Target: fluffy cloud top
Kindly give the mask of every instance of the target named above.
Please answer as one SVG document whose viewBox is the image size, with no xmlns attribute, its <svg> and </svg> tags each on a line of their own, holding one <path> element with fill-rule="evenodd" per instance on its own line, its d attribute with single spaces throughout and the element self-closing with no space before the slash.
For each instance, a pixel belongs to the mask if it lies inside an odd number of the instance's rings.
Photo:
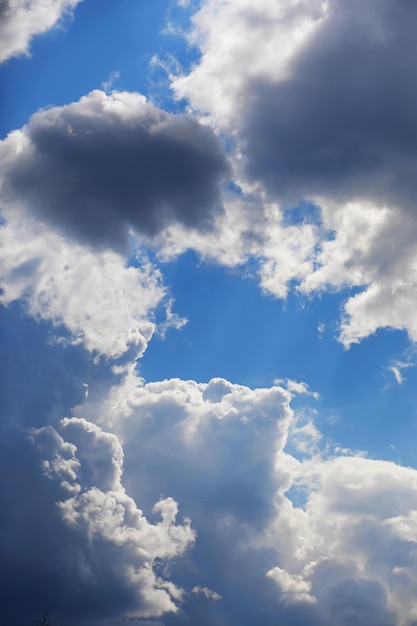
<svg viewBox="0 0 417 626">
<path fill-rule="evenodd" d="M 123 466 L 123 450 L 116 436 L 81 418 L 72 418 L 61 421 L 67 442 L 52 426 L 30 430 L 30 438 L 38 448 L 42 458 L 43 473 L 52 481 L 57 481 L 63 497 L 57 504 L 63 521 L 77 532 L 79 549 L 84 544 L 84 560 L 78 564 L 77 576 L 82 578 L 86 587 L 94 587 L 105 571 L 110 577 L 119 576 L 119 594 L 125 587 L 125 593 L 136 599 L 131 609 L 136 617 L 157 616 L 177 609 L 175 601 L 182 597 L 180 589 L 156 575 L 153 569 L 156 559 L 168 560 L 180 555 L 193 543 L 195 536 L 188 519 L 181 525 L 176 525 L 177 503 L 171 498 L 160 499 L 152 510 L 163 519 L 153 525 L 143 515 L 132 498 L 128 496 L 121 482 Z M 97 605 L 95 609 L 97 614 L 101 612 Z"/>
<path fill-rule="evenodd" d="M 71 14 L 72 9 L 82 0 L 0 0 L 0 63 L 10 57 L 28 52 L 29 43 L 34 36 L 50 29 L 59 21 L 62 16 Z"/>
<path fill-rule="evenodd" d="M 288 441 L 298 436 L 296 419 L 290 407 L 291 395 L 279 387 L 253 389 L 218 378 L 204 384 L 176 379 L 146 384 L 135 376 L 133 365 L 120 380 L 113 375 L 113 386 L 106 391 L 99 378 L 88 399 L 74 410 L 87 418 L 67 418 L 49 426 L 29 428 L 29 441 L 0 430 L 1 465 L 12 469 L 8 479 L 2 478 L 2 496 L 7 507 L 13 500 L 15 490 L 24 495 L 5 521 L 7 529 L 20 543 L 9 543 L 3 550 L 9 580 L 1 579 L 9 599 L 5 609 L 12 625 L 25 622 L 40 601 L 46 602 L 57 625 L 67 626 L 67 620 L 103 626 L 126 617 L 162 617 L 166 626 L 191 622 L 212 626 L 237 623 L 247 626 L 278 623 L 349 626 L 353 623 L 375 626 L 413 626 L 417 613 L 415 597 L 417 534 L 417 471 L 386 462 L 353 456 L 329 457 L 318 455 L 319 443 L 303 453 L 303 462 L 285 452 Z M 34 589 L 23 609 L 16 612 L 13 585 L 19 579 L 19 590 Z M 178 510 L 185 521 L 177 521 Z"/>
<path fill-rule="evenodd" d="M 261 622 L 271 626 L 281 619 L 284 623 L 346 626 L 353 623 L 376 626 L 411 626 L 417 614 L 417 604 L 411 590 L 417 573 L 414 562 L 416 547 L 417 474 L 415 470 L 389 463 L 355 456 L 327 457 L 314 454 L 301 462 L 285 452 L 287 441 L 298 434 L 287 392 L 277 386 L 267 389 L 252 389 L 217 378 L 205 384 L 175 379 L 144 384 L 130 371 L 120 385 L 113 387 L 101 402 L 79 406 L 92 420 L 107 424 L 123 443 L 125 458 L 125 479 L 136 498 L 142 498 L 145 508 L 152 506 L 156 493 L 173 494 L 197 532 L 196 543 L 187 560 L 176 568 L 176 574 L 187 588 L 207 587 L 222 597 L 209 610 L 206 623 L 212 625 L 236 622 L 249 625 Z M 201 619 L 201 603 L 197 607 L 190 596 L 183 597 L 183 614 L 166 618 L 166 624 L 180 624 L 190 617 L 196 621 Z"/>
<path fill-rule="evenodd" d="M 97 90 L 69 105 L 38 112 L 22 130 L 11 133 L 0 148 L 4 175 L 1 194 L 3 203 L 19 205 L 38 217 L 51 223 L 64 232 L 92 245 L 126 248 L 130 228 L 152 237 L 172 221 L 178 221 L 188 227 L 207 229 L 221 209 L 220 184 L 227 172 L 227 163 L 219 143 L 211 130 L 188 115 L 172 115 L 158 109 L 137 93 L 115 92 L 109 95 Z"/>
</svg>

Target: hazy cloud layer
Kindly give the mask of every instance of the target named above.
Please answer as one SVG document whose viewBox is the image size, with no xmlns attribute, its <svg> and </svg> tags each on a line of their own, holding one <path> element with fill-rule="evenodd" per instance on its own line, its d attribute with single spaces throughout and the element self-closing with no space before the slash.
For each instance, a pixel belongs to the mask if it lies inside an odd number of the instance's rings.
<svg viewBox="0 0 417 626">
<path fill-rule="evenodd" d="M 0 156 L 4 170 L 1 195 L 5 205 L 17 204 L 33 215 L 54 225 L 63 232 L 91 245 L 127 248 L 129 228 L 152 237 L 171 222 L 179 221 L 188 227 L 205 230 L 210 227 L 216 215 L 221 211 L 220 184 L 227 172 L 227 163 L 219 143 L 212 131 L 188 115 L 171 115 L 155 107 L 139 94 L 123 92 L 107 95 L 100 91 L 93 91 L 76 103 L 39 112 L 33 116 L 26 127 L 9 135 L 2 143 Z"/>
<path fill-rule="evenodd" d="M 56 25 L 63 16 L 71 15 L 72 9 L 82 0 L 0 0 L 0 63 L 13 56 L 27 53 L 31 39 L 38 34 L 43 33 Z"/>
</svg>

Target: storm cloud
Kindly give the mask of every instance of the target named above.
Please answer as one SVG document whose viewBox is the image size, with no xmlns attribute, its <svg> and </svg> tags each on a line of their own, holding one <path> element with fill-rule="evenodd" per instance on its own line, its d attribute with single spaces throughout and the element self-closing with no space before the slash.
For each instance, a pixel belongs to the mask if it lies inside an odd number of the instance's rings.
<svg viewBox="0 0 417 626">
<path fill-rule="evenodd" d="M 139 94 L 122 92 L 108 95 L 100 91 L 93 91 L 78 102 L 38 112 L 22 130 L 11 134 L 3 143 L 1 154 L 5 172 L 2 188 L 3 201 L 8 205 L 15 203 L 84 243 L 123 249 L 126 245 L 130 228 L 152 238 L 169 223 L 178 221 L 187 227 L 205 230 L 211 226 L 216 215 L 221 211 L 220 186 L 228 170 L 227 161 L 213 132 L 190 116 L 169 114 L 155 107 Z"/>
</svg>

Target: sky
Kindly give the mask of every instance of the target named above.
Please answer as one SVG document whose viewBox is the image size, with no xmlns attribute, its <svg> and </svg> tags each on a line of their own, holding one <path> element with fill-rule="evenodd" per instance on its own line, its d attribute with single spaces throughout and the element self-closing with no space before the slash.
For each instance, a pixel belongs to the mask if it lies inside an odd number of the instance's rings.
<svg viewBox="0 0 417 626">
<path fill-rule="evenodd" d="M 411 0 L 173 0 L 0 0 L 0 413 L 0 554 L 1 618 L 5 626 L 33 624 L 47 612 L 51 626 L 188 626 L 363 626 L 417 626 L 417 316 L 417 118 L 417 4 Z"/>
</svg>

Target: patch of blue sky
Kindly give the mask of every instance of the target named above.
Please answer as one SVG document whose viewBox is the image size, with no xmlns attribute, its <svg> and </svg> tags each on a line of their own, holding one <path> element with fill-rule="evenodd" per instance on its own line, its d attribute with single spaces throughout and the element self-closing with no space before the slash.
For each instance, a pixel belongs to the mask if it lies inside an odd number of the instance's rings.
<svg viewBox="0 0 417 626">
<path fill-rule="evenodd" d="M 189 320 L 181 330 L 169 330 L 164 338 L 155 334 L 138 366 L 141 374 L 148 382 L 174 377 L 205 382 L 217 376 L 251 387 L 269 387 L 276 379 L 287 378 L 306 383 L 321 396 L 308 402 L 317 410 L 316 423 L 320 431 L 331 439 L 335 446 L 368 452 L 374 458 L 380 457 L 398 461 L 401 448 L 401 463 L 417 466 L 417 455 L 412 442 L 417 434 L 417 405 L 414 392 L 417 375 L 414 368 L 407 369 L 402 386 L 398 385 L 390 368 L 393 359 L 401 360 L 409 345 L 407 334 L 401 331 L 383 330 L 346 350 L 337 339 L 338 325 L 343 304 L 351 292 L 327 293 L 307 300 L 291 293 L 285 302 L 262 294 L 256 281 L 245 277 L 242 271 L 230 270 L 200 261 L 192 250 L 163 267 L 164 278 L 175 301 L 173 308 L 175 313 Z"/>
<path fill-rule="evenodd" d="M 320 225 L 321 223 L 321 210 L 319 206 L 307 200 L 303 199 L 295 207 L 287 208 L 283 211 L 283 225 L 287 226 L 300 225 L 304 223 Z"/>
</svg>

